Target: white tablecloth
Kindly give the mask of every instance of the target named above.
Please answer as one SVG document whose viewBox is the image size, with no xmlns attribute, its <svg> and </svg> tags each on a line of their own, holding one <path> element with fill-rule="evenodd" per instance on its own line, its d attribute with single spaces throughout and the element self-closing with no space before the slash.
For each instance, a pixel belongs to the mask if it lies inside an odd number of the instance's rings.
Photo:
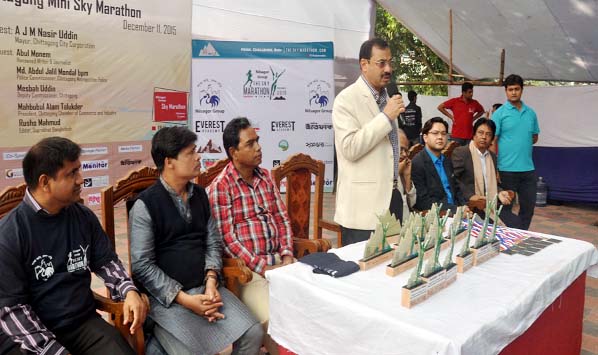
<svg viewBox="0 0 598 355">
<path fill-rule="evenodd" d="M 554 237 L 564 241 L 552 245 L 531 256 L 501 254 L 459 276 L 456 282 L 415 307 L 408 309 L 401 306 L 401 289 L 410 275 L 410 270 L 392 278 L 385 274 L 385 264 L 364 272 L 359 272 L 339 279 L 313 273 L 310 266 L 298 263 L 267 272 L 266 276 L 270 283 L 270 317 L 269 334 L 281 345 L 301 355 L 340 354 L 411 354 L 496 354 L 525 331 L 554 300 L 588 267 L 598 262 L 598 251 L 589 243 L 572 239 Z M 361 258 L 365 242 L 331 250 L 343 259 L 356 261 Z M 455 246 L 455 255 L 460 249 L 461 242 Z M 442 261 L 447 250 L 441 253 Z"/>
</svg>

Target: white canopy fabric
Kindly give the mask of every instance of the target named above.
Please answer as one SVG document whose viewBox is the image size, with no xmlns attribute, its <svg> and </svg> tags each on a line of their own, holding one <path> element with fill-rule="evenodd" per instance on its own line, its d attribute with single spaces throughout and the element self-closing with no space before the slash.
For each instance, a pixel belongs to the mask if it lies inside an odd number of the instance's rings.
<svg viewBox="0 0 598 355">
<path fill-rule="evenodd" d="M 253 0 L 193 0 L 192 34 L 195 38 L 246 41 L 312 42 L 317 41 L 334 41 L 335 57 L 346 58 L 357 58 L 360 44 L 370 37 L 374 7 L 370 0 L 311 0 L 289 1 Z"/>
<path fill-rule="evenodd" d="M 448 63 L 449 53 L 449 9 L 453 9 L 453 64 L 458 71 L 472 79 L 497 78 L 499 74 L 501 48 L 506 49 L 505 74 L 516 73 L 527 79 L 598 82 L 598 0 L 536 0 L 514 1 L 484 0 L 421 0 L 415 1 L 377 0 L 384 7 Z"/>
</svg>

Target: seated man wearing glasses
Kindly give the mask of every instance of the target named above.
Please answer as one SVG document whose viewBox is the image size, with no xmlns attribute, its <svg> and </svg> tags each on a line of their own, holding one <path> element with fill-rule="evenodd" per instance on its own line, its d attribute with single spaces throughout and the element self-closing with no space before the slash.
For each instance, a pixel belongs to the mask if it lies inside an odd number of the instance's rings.
<svg viewBox="0 0 598 355">
<path fill-rule="evenodd" d="M 500 202 L 504 205 L 510 205 L 511 201 L 509 194 L 500 187 L 496 162 L 496 155 L 488 149 L 494 138 L 496 127 L 495 123 L 491 120 L 484 118 L 480 118 L 475 123 L 473 129 L 474 132 L 473 139 L 468 145 L 457 147 L 453 152 L 451 158 L 453 165 L 455 178 L 461 191 L 465 199 L 469 201 L 473 201 L 483 199 L 487 196 L 492 199 L 497 194 Z M 500 218 L 507 226 L 514 227 L 518 227 L 518 218 L 512 212 L 504 210 L 501 213 Z"/>
<path fill-rule="evenodd" d="M 442 153 L 447 141 L 448 123 L 439 117 L 434 117 L 427 121 L 422 128 L 422 133 L 425 144 L 425 148 L 415 156 L 412 162 L 412 180 L 417 192 L 417 199 L 414 208 L 421 211 L 429 210 L 434 202 L 439 204 L 442 203 L 442 210 L 448 209 L 455 210 L 457 206 L 465 205 L 466 201 L 463 197 L 460 189 L 454 177 L 451 160 L 446 158 Z"/>
</svg>

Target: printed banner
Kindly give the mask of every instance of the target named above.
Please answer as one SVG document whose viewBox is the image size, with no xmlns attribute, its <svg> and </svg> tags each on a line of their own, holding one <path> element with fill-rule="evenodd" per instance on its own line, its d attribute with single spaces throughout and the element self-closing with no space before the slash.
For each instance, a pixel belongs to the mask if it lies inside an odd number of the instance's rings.
<svg viewBox="0 0 598 355">
<path fill-rule="evenodd" d="M 187 116 L 186 96 L 190 86 L 191 42 L 191 0 L 168 2 L 157 0 L 34 0 L 26 1 L 0 0 L 0 111 L 0 151 L 5 178 L 0 180 L 0 189 L 8 185 L 15 185 L 22 182 L 21 159 L 31 145 L 48 136 L 64 136 L 88 148 L 103 148 L 88 157 L 83 155 L 81 160 L 87 162 L 83 174 L 86 179 L 84 193 L 97 193 L 101 187 L 111 184 L 136 165 L 127 162 L 149 163 L 149 151 L 144 144 L 164 122 L 154 122 L 154 92 L 179 91 L 185 96 L 185 102 L 166 102 L 167 115 L 160 120 L 185 120 Z M 139 146 L 138 152 L 120 152 L 120 146 Z"/>
<path fill-rule="evenodd" d="M 326 166 L 325 181 L 325 191 L 333 191 L 333 165 L 334 153 L 331 115 L 334 97 L 333 58 L 333 47 L 331 42 L 300 43 L 240 42 L 193 40 L 192 86 L 192 128 L 197 134 L 203 165 L 207 167 L 226 156 L 222 143 L 222 132 L 227 122 L 236 117 L 247 117 L 258 132 L 263 153 L 262 167 L 269 169 L 279 164 L 295 153 L 304 153 L 324 162 Z"/>
</svg>

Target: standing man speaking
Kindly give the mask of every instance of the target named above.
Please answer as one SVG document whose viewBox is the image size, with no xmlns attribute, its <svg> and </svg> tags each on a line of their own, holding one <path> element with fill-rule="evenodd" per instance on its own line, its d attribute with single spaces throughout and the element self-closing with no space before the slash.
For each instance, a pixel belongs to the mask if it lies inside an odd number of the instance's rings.
<svg viewBox="0 0 598 355">
<path fill-rule="evenodd" d="M 392 66 L 392 56 L 388 43 L 381 39 L 375 38 L 363 43 L 360 49 L 359 58 L 361 76 L 336 97 L 332 113 L 338 168 L 335 220 L 341 227 L 342 245 L 354 243 L 368 239 L 377 222 L 377 216 L 389 209 L 398 218 L 402 218 L 402 197 L 398 186 L 402 183 L 398 165 L 399 159 L 398 125 L 397 117 L 405 110 L 401 95 L 389 95 L 385 87 L 391 82 Z"/>
</svg>

